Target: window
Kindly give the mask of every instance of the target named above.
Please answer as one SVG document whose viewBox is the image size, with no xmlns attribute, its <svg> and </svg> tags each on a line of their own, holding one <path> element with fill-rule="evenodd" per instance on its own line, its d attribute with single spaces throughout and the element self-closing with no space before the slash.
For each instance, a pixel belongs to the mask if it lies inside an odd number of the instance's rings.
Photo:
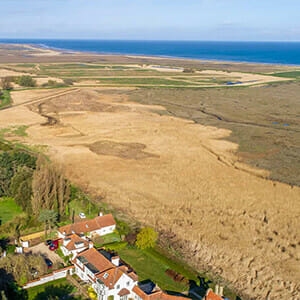
<svg viewBox="0 0 300 300">
<path fill-rule="evenodd" d="M 105 273 L 103 276 L 104 280 L 105 279 L 108 277 L 108 273 Z"/>
<path fill-rule="evenodd" d="M 121 296 L 120 299 L 121 300 L 127 300 L 128 296 L 126 294 L 125 296 Z"/>
<path fill-rule="evenodd" d="M 119 284 L 115 287 L 118 289 L 120 289 L 120 285 Z"/>
<path fill-rule="evenodd" d="M 128 287 L 130 284 L 129 280 L 126 284 Z"/>
</svg>

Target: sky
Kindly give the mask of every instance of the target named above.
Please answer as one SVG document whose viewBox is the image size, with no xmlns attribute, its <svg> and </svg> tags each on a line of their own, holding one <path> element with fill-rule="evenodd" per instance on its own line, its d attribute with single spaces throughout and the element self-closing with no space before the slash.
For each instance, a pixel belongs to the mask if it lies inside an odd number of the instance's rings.
<svg viewBox="0 0 300 300">
<path fill-rule="evenodd" d="M 25 38 L 100 39 L 149 40 L 178 40 L 267 41 L 300 41 L 300 0 L 165 0 L 1 0 L 0 38 Z"/>
</svg>

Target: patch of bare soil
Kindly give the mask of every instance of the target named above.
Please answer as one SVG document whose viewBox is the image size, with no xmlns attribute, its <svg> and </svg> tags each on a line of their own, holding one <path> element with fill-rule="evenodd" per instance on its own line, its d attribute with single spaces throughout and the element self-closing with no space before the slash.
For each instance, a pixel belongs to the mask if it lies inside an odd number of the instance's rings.
<svg viewBox="0 0 300 300">
<path fill-rule="evenodd" d="M 125 159 L 144 159 L 150 157 L 154 157 L 155 155 L 143 151 L 147 147 L 143 144 L 139 143 L 119 143 L 111 141 L 99 141 L 92 144 L 88 145 L 88 148 L 93 152 L 99 155 L 107 155 L 116 156 Z"/>
<path fill-rule="evenodd" d="M 31 126 L 27 129 L 28 137 L 24 137 L 24 142 L 31 144 L 48 145 L 48 154 L 52 160 L 62 164 L 67 177 L 74 183 L 88 188 L 91 193 L 106 195 L 105 201 L 143 224 L 153 226 L 160 231 L 167 242 L 173 245 L 189 263 L 200 269 L 205 268 L 231 282 L 233 287 L 246 299 L 297 299 L 300 292 L 300 238 L 299 223 L 300 209 L 299 205 L 300 189 L 289 185 L 264 179 L 242 169 L 252 169 L 245 165 L 236 166 L 237 158 L 234 153 L 238 145 L 222 139 L 230 135 L 230 130 L 196 124 L 192 121 L 155 113 L 153 111 L 164 111 L 163 107 L 137 104 L 128 101 L 126 94 L 114 92 L 110 93 L 85 89 L 79 89 L 72 92 L 43 100 L 42 114 L 55 116 L 59 121 L 55 125 L 43 126 L 45 119 L 38 110 L 38 102 L 25 106 L 17 106 L 0 112 L 0 127 L 22 122 Z M 140 159 L 146 153 L 152 155 Z M 5 118 L 9 112 L 10 119 Z"/>
</svg>

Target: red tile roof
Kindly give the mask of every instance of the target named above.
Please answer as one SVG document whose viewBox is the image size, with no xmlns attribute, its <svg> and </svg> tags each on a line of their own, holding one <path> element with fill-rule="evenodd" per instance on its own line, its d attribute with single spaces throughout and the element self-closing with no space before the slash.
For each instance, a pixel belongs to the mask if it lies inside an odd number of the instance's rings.
<svg viewBox="0 0 300 300">
<path fill-rule="evenodd" d="M 161 290 L 158 290 L 150 294 L 147 294 L 143 291 L 137 286 L 136 285 L 133 289 L 133 292 L 138 295 L 138 296 L 144 300 L 188 300 L 191 298 L 181 297 L 182 296 L 169 295 L 165 293 Z"/>
<path fill-rule="evenodd" d="M 65 246 L 61 245 L 64 247 L 68 250 L 70 251 L 75 250 L 81 248 L 88 248 L 89 246 L 89 242 L 87 240 L 83 239 L 76 234 L 72 234 L 72 235 L 65 237 L 71 239 L 71 241 Z M 80 244 L 78 243 L 83 243 L 82 247 L 76 248 L 75 244 Z"/>
<path fill-rule="evenodd" d="M 121 265 L 123 266 L 113 268 L 113 269 L 108 270 L 97 275 L 96 277 L 100 279 L 109 289 L 113 289 L 115 285 L 121 277 L 124 274 L 128 275 L 130 278 L 136 281 L 138 281 L 137 274 L 135 278 L 132 275 L 130 271 L 128 274 L 128 267 L 124 265 Z"/>
<path fill-rule="evenodd" d="M 120 278 L 123 274 L 124 273 L 120 270 L 121 269 L 116 267 L 109 270 L 105 271 L 100 274 L 99 273 L 96 277 L 100 279 L 109 289 L 113 289 L 115 285 Z"/>
<path fill-rule="evenodd" d="M 96 217 L 93 219 L 81 221 L 76 223 L 63 226 L 58 229 L 60 233 L 64 233 L 67 235 L 74 233 L 78 234 L 90 232 L 101 229 L 102 228 L 110 226 L 117 224 L 116 223 L 112 215 L 108 214 L 109 215 L 100 216 Z"/>
<path fill-rule="evenodd" d="M 78 254 L 76 258 L 81 257 L 83 256 L 87 261 L 95 266 L 99 271 L 99 272 L 103 272 L 112 268 L 115 268 L 115 265 L 113 264 L 105 257 L 94 248 L 92 248 L 87 250 L 86 250 Z"/>
<path fill-rule="evenodd" d="M 210 289 L 209 289 L 206 294 L 205 298 L 203 299 L 208 300 L 224 300 L 222 297 L 216 294 Z"/>
<path fill-rule="evenodd" d="M 129 290 L 128 290 L 125 288 L 123 288 L 123 290 L 122 288 L 118 294 L 120 297 L 127 295 L 131 294 L 130 293 Z"/>
</svg>

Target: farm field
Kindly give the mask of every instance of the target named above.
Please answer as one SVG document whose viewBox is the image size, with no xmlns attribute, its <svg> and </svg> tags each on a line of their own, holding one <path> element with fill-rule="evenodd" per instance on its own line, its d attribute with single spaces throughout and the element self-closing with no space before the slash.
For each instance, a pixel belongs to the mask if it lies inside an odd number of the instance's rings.
<svg viewBox="0 0 300 300">
<path fill-rule="evenodd" d="M 270 82 L 287 81 L 293 80 L 294 76 L 289 77 L 287 76 L 273 76 L 272 73 L 264 74 L 215 70 L 188 69 L 169 66 L 160 69 L 158 65 L 146 64 L 107 64 L 85 63 L 52 64 L 38 63 L 36 64 L 13 64 L 3 65 L 3 70 L 0 69 L 0 76 L 17 76 L 18 71 L 20 75 L 31 75 L 36 80 L 38 85 L 46 87 L 49 79 L 58 83 L 69 82 L 73 82 L 73 84 L 83 86 L 129 86 L 136 87 L 145 86 L 151 87 L 155 86 L 168 87 L 188 87 L 192 88 L 203 87 L 234 86 L 248 86 L 261 84 Z M 294 71 L 289 74 L 294 75 Z"/>
</svg>

